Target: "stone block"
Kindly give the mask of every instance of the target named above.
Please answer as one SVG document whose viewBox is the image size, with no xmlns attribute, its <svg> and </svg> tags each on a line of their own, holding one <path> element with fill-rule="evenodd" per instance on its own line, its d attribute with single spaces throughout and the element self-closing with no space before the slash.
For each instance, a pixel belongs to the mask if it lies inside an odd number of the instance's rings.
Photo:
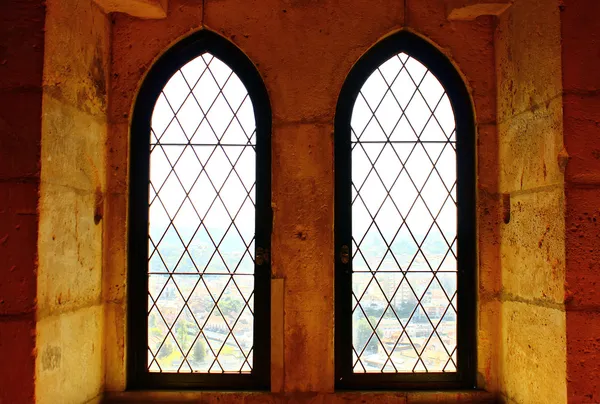
<svg viewBox="0 0 600 404">
<path fill-rule="evenodd" d="M 499 351 L 498 347 L 501 346 L 501 328 L 500 323 L 502 312 L 502 304 L 497 298 L 491 299 L 480 296 L 478 304 L 478 315 L 477 322 L 478 326 L 477 335 L 477 388 L 490 392 L 498 391 L 498 385 L 499 371 L 498 366 L 499 356 Z"/>
<path fill-rule="evenodd" d="M 511 400 L 518 403 L 566 403 L 567 395 L 566 376 L 566 337 L 565 312 L 558 309 L 511 301 L 504 301 L 502 311 L 503 315 L 502 328 L 503 349 L 501 358 L 503 373 L 502 381 L 504 394 Z"/>
<path fill-rule="evenodd" d="M 478 194 L 477 200 L 478 216 L 478 239 L 477 246 L 479 266 L 479 286 L 481 295 L 490 296 L 497 296 L 501 289 L 502 283 L 502 279 L 500 267 L 500 244 L 501 240 L 500 231 L 500 224 L 502 220 L 501 213 L 501 202 L 498 194 L 491 194 L 481 190 Z"/>
<path fill-rule="evenodd" d="M 504 193 L 563 183 L 564 176 L 559 163 L 559 154 L 563 150 L 562 115 L 562 107 L 560 97 L 537 110 L 532 112 L 526 112 L 507 121 L 500 123 L 498 127 L 499 134 L 500 192 Z"/>
<path fill-rule="evenodd" d="M 593 403 L 600 402 L 600 380 L 598 376 L 600 372 L 600 336 L 598 330 L 600 330 L 600 312 L 578 311 L 568 311 L 566 316 L 567 332 L 567 368 L 568 394 L 569 402 L 578 403 Z"/>
<path fill-rule="evenodd" d="M 106 188 L 110 193 L 121 194 L 127 194 L 129 189 L 128 186 L 128 173 L 129 151 L 130 128 L 128 123 L 114 123 L 108 127 L 109 132 L 106 147 Z"/>
<path fill-rule="evenodd" d="M 481 404 L 494 402 L 494 395 L 485 391 L 459 392 L 446 391 L 442 392 L 407 392 L 406 404 L 417 404 L 452 403 L 460 403 Z M 391 404 L 397 401 L 386 401 Z M 374 403 L 380 401 L 371 401 Z"/>
<path fill-rule="evenodd" d="M 561 2 L 562 55 L 563 71 L 563 84 L 566 92 L 577 91 L 595 91 L 600 90 L 600 77 L 597 73 L 600 69 L 600 32 L 597 28 L 597 17 L 600 13 L 600 2 L 594 1 L 566 0 Z"/>
<path fill-rule="evenodd" d="M 3 41 L 0 45 L 0 89 L 13 88 L 19 88 L 28 89 L 41 88 L 44 56 L 45 3 L 38 0 L 21 0 L 17 1 L 1 1 L 0 6 L 0 37 Z"/>
<path fill-rule="evenodd" d="M 40 168 L 42 107 L 42 93 L 41 87 L 37 90 L 20 90 L 0 91 L 0 179 L 39 178 Z"/>
<path fill-rule="evenodd" d="M 36 268 L 38 224 L 37 206 L 39 185 L 34 183 L 0 182 L 0 259 L 2 263 L 0 267 L 0 315 L 30 313 L 34 311 L 36 295 Z"/>
<path fill-rule="evenodd" d="M 581 188 L 567 187 L 565 192 L 566 204 L 565 226 L 566 232 L 566 303 L 569 308 L 600 308 L 600 187 L 590 188 Z"/>
<path fill-rule="evenodd" d="M 410 29 L 436 45 L 441 52 L 445 54 L 459 71 L 464 80 L 474 102 L 476 119 L 478 123 L 488 124 L 496 122 L 496 84 L 494 43 L 495 19 L 491 17 L 483 17 L 471 22 L 459 21 L 447 21 L 445 1 L 406 1 L 405 25 Z"/>
<path fill-rule="evenodd" d="M 112 30 L 111 78 L 110 82 L 111 90 L 111 102 L 109 108 L 109 119 L 113 122 L 128 122 L 130 113 L 142 79 L 156 58 L 183 37 L 202 27 L 203 19 L 203 1 L 170 0 L 169 5 L 169 12 L 167 18 L 158 20 L 141 20 L 122 14 L 115 15 Z"/>
<path fill-rule="evenodd" d="M 489 124 L 487 125 L 477 125 L 477 184 L 478 188 L 482 188 L 488 192 L 497 192 L 499 179 L 499 160 L 498 137 L 498 129 L 496 125 Z"/>
<path fill-rule="evenodd" d="M 257 66 L 269 91 L 275 121 L 314 121 L 327 122 L 333 120 L 338 95 L 348 72 L 361 55 L 380 38 L 400 26 L 403 20 L 403 3 L 392 0 L 376 0 L 367 2 L 360 0 L 346 1 L 343 7 L 334 2 L 322 2 L 287 0 L 249 0 L 243 4 L 253 13 L 240 13 L 238 0 L 224 0 L 205 4 L 205 23 L 207 27 L 221 33 L 239 46 Z"/>
<path fill-rule="evenodd" d="M 94 0 L 106 13 L 117 12 L 128 14 L 135 17 L 147 19 L 161 19 L 167 17 L 168 5 L 168 0 Z"/>
<path fill-rule="evenodd" d="M 127 310 L 125 302 L 117 302 L 105 301 L 104 308 L 104 325 L 104 361 L 106 370 L 104 384 L 104 391 L 125 391 L 126 387 L 126 356 L 127 350 L 126 343 L 126 339 Z"/>
<path fill-rule="evenodd" d="M 391 404 L 403 404 L 408 403 L 405 392 L 339 392 L 330 396 L 325 396 L 323 404 L 331 402 L 337 404 L 368 403 Z"/>
<path fill-rule="evenodd" d="M 565 246 L 564 198 L 562 186 L 549 189 L 511 196 L 511 218 L 509 223 L 502 226 L 502 233 L 501 256 L 503 289 L 505 293 L 525 299 L 536 299 L 562 304 L 564 300 L 565 258 Z"/>
<path fill-rule="evenodd" d="M 101 306 L 93 306 L 55 316 L 47 317 L 38 322 L 37 327 L 36 392 L 36 404 L 52 404 L 56 403 L 73 404 L 83 403 L 93 399 L 99 395 L 102 390 L 102 382 L 104 373 L 103 358 L 103 310 Z"/>
<path fill-rule="evenodd" d="M 106 301 L 124 301 L 126 297 L 127 275 L 127 247 L 128 243 L 127 236 L 127 195 L 107 193 L 105 201 L 105 207 L 103 221 L 104 225 L 103 250 L 104 248 L 103 267 L 103 296 Z"/>
<path fill-rule="evenodd" d="M 498 119 L 500 123 L 518 114 L 534 109 L 539 109 L 562 93 L 561 48 L 560 15 L 557 0 L 524 0 L 515 2 L 499 19 L 495 40 L 498 88 Z"/>
<path fill-rule="evenodd" d="M 273 193 L 274 229 L 272 239 L 272 271 L 275 276 L 285 279 L 284 357 L 286 391 L 311 391 L 328 392 L 333 391 L 333 274 L 333 168 L 331 126 L 327 125 L 279 125 L 274 127 L 273 144 Z"/>
<path fill-rule="evenodd" d="M 90 1 L 83 2 L 75 0 L 49 0 L 47 4 L 44 82 L 45 93 L 61 101 L 68 103 L 76 108 L 94 115 L 105 115 L 107 101 L 109 46 L 109 22 L 106 16 Z"/>
<path fill-rule="evenodd" d="M 104 119 L 95 117 L 71 106 L 48 95 L 44 95 L 44 114 L 42 123 L 43 141 L 41 156 L 42 171 L 41 175 L 42 181 L 72 187 L 79 190 L 103 193 L 105 180 L 105 155 L 104 150 L 107 132 L 107 125 Z"/>
<path fill-rule="evenodd" d="M 6 318 L 0 317 L 0 356 L 2 360 L 0 367 L 0 403 L 30 403 L 34 401 L 35 343 L 35 314 L 21 316 L 17 319 Z"/>
<path fill-rule="evenodd" d="M 600 95 L 596 94 L 585 95 L 571 94 L 566 94 L 563 99 L 564 117 L 564 140 L 569 159 L 567 166 L 565 177 L 568 182 L 590 185 L 600 185 L 600 144 L 598 140 L 600 136 Z"/>
<path fill-rule="evenodd" d="M 507 10 L 512 4 L 513 0 L 448 0 L 446 3 L 448 18 L 450 20 L 463 20 L 470 21 L 482 16 L 498 16 Z"/>
<path fill-rule="evenodd" d="M 41 189 L 39 241 L 38 248 L 39 257 L 38 278 L 38 317 L 42 318 L 46 315 L 96 303 L 101 300 L 102 236 L 102 225 L 94 223 L 94 214 L 95 194 L 81 191 L 68 187 L 42 182 Z"/>
</svg>

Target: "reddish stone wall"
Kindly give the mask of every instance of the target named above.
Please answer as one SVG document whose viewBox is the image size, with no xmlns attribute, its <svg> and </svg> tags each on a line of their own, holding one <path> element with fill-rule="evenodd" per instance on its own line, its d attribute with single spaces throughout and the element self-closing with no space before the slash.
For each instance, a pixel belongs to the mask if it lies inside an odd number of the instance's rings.
<svg viewBox="0 0 600 404">
<path fill-rule="evenodd" d="M 385 35 L 404 27 L 430 39 L 446 53 L 464 75 L 473 96 L 479 129 L 480 247 L 479 384 L 493 391 L 496 385 L 496 353 L 498 326 L 498 287 L 499 283 L 497 229 L 498 224 L 497 171 L 496 101 L 493 41 L 494 21 L 490 16 L 467 22 L 448 22 L 444 3 L 436 0 L 403 2 L 395 0 L 364 1 L 234 0 L 205 1 L 203 10 L 199 1 L 171 0 L 166 19 L 153 21 L 136 19 L 123 15 L 115 15 L 112 36 L 112 66 L 109 108 L 110 129 L 107 168 L 107 194 L 105 240 L 105 285 L 107 336 L 107 390 L 118 391 L 124 389 L 126 256 L 125 242 L 127 195 L 127 167 L 129 118 L 137 90 L 144 75 L 157 57 L 180 38 L 203 27 L 220 33 L 241 48 L 256 65 L 268 88 L 273 110 L 272 165 L 274 221 L 272 244 L 273 277 L 283 279 L 282 322 L 274 326 L 273 345 L 283 347 L 272 360 L 273 389 L 285 392 L 332 392 L 334 387 L 333 350 L 334 317 L 333 186 L 333 124 L 337 97 L 348 72 L 362 54 Z"/>
<path fill-rule="evenodd" d="M 0 403 L 28 403 L 34 401 L 34 367 L 37 246 L 38 216 L 37 210 L 39 186 L 42 92 L 42 76 L 44 52 L 44 3 L 37 0 L 0 1 L 0 86 Z"/>
<path fill-rule="evenodd" d="M 600 14 L 600 3 L 593 0 L 565 0 L 561 13 L 563 47 L 562 52 L 564 96 L 564 133 L 566 149 L 569 155 L 569 161 L 566 172 L 566 254 L 567 260 L 566 277 L 567 343 L 567 373 L 569 401 L 573 403 L 600 403 L 600 158 L 600 30 L 597 19 Z"/>
</svg>

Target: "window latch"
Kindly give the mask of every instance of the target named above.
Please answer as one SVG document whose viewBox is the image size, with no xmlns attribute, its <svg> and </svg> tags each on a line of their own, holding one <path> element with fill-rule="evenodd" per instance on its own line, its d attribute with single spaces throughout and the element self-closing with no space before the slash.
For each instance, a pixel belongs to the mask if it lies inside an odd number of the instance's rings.
<svg viewBox="0 0 600 404">
<path fill-rule="evenodd" d="M 270 259 L 269 254 L 269 248 L 265 249 L 259 246 L 256 250 L 256 256 L 255 261 L 256 265 L 261 266 L 266 263 L 268 264 Z"/>
<path fill-rule="evenodd" d="M 349 248 L 347 245 L 342 245 L 340 252 L 340 257 L 342 264 L 348 264 L 349 262 L 350 257 Z"/>
</svg>

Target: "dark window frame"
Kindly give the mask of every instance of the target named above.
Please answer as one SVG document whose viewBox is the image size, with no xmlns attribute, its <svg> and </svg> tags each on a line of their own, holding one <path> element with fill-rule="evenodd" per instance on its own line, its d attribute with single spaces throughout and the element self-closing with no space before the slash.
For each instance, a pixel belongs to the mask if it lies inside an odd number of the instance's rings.
<svg viewBox="0 0 600 404">
<path fill-rule="evenodd" d="M 335 150 L 335 313 L 335 361 L 336 389 L 393 389 L 414 390 L 475 388 L 476 380 L 476 284 L 476 156 L 475 123 L 471 97 L 459 73 L 445 55 L 425 40 L 407 31 L 400 31 L 385 38 L 376 44 L 363 55 L 350 71 L 340 93 L 336 111 L 334 136 Z M 362 86 L 373 71 L 390 58 L 403 51 L 419 61 L 435 75 L 445 89 L 453 108 L 456 124 L 457 156 L 457 267 L 458 271 L 457 298 L 457 373 L 352 373 L 352 271 L 351 260 L 342 263 L 342 246 L 349 246 L 352 257 L 351 196 L 351 119 L 354 103 Z"/>
<path fill-rule="evenodd" d="M 131 390 L 142 389 L 176 389 L 269 390 L 270 382 L 270 262 L 268 258 L 272 224 L 271 201 L 271 108 L 266 88 L 256 68 L 244 53 L 232 43 L 215 33 L 206 30 L 202 30 L 187 37 L 165 52 L 149 71 L 136 98 L 132 119 L 130 146 L 128 229 L 128 297 L 127 388 Z M 226 64 L 236 73 L 246 88 L 253 104 L 256 124 L 256 229 L 255 249 L 261 248 L 268 252 L 261 265 L 255 263 L 253 366 L 250 374 L 162 373 L 152 373 L 147 370 L 148 274 L 148 215 L 150 145 L 150 125 L 154 106 L 163 88 L 174 73 L 187 63 L 205 52 L 209 52 Z"/>
</svg>

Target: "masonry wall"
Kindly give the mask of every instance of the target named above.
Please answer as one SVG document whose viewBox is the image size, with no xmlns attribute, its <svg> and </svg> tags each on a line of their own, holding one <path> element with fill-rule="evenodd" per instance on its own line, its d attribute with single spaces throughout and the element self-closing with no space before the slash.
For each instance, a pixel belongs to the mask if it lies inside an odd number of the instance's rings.
<svg viewBox="0 0 600 404">
<path fill-rule="evenodd" d="M 498 86 L 499 171 L 498 199 L 503 201 L 503 222 L 500 228 L 500 258 L 502 270 L 502 335 L 500 369 L 500 387 L 506 401 L 517 403 L 566 403 L 566 330 L 564 307 L 565 254 L 564 193 L 564 159 L 561 152 L 563 148 L 560 10 L 557 0 L 521 0 L 513 4 L 509 10 L 500 17 L 496 35 L 496 55 Z"/>
<path fill-rule="evenodd" d="M 44 53 L 44 4 L 34 0 L 24 0 L 17 2 L 0 1 L 0 90 L 0 403 L 25 403 L 33 401 L 34 391 L 35 308 L 36 284 L 38 214 L 37 209 L 39 188 L 40 166 L 42 90 L 42 77 Z"/>
<path fill-rule="evenodd" d="M 109 20 L 91 0 L 47 0 L 42 123 L 41 178 L 39 212 L 40 216 L 38 248 L 39 257 L 37 303 L 36 403 L 81 403 L 100 399 L 104 382 L 103 347 L 104 314 L 102 300 L 102 284 L 103 196 L 105 188 L 105 146 L 107 126 L 106 112 L 108 99 Z"/>
<path fill-rule="evenodd" d="M 447 21 L 445 5 L 441 1 L 402 2 L 394 0 L 331 2 L 279 0 L 208 0 L 202 9 L 199 1 L 171 0 L 165 20 L 141 20 L 118 14 L 114 16 L 109 114 L 110 126 L 107 168 L 107 204 L 105 230 L 105 299 L 107 303 L 106 384 L 108 391 L 122 391 L 125 387 L 126 241 L 127 163 L 130 114 L 137 91 L 146 71 L 161 53 L 183 36 L 202 28 L 214 30 L 238 45 L 256 65 L 264 80 L 270 95 L 273 113 L 272 152 L 272 198 L 274 213 L 272 244 L 272 266 L 275 290 L 281 292 L 274 304 L 272 343 L 272 391 L 299 397 L 304 393 L 329 394 L 334 390 L 333 347 L 334 328 L 333 173 L 333 126 L 337 97 L 347 74 L 359 57 L 382 37 L 401 28 L 410 29 L 436 43 L 463 74 L 473 97 L 477 117 L 480 160 L 479 175 L 486 193 L 492 194 L 497 175 L 495 70 L 493 45 L 494 21 L 491 16 L 465 22 Z M 479 385 L 494 392 L 497 385 L 496 347 L 499 340 L 499 300 L 498 201 L 493 197 L 480 199 L 480 308 L 478 321 Z M 408 399 L 435 399 L 431 395 Z M 404 401 L 404 394 L 391 399 Z M 442 396 L 451 400 L 458 395 Z"/>
<path fill-rule="evenodd" d="M 564 100 L 564 117 L 565 143 L 569 158 L 565 179 L 566 213 L 566 271 L 567 349 L 567 372 L 569 401 L 575 403 L 600 402 L 600 289 L 600 73 L 600 30 L 596 18 L 600 13 L 600 3 L 593 1 L 581 1 L 565 0 L 563 4 L 561 15 L 563 47 L 562 53 Z"/>
</svg>

